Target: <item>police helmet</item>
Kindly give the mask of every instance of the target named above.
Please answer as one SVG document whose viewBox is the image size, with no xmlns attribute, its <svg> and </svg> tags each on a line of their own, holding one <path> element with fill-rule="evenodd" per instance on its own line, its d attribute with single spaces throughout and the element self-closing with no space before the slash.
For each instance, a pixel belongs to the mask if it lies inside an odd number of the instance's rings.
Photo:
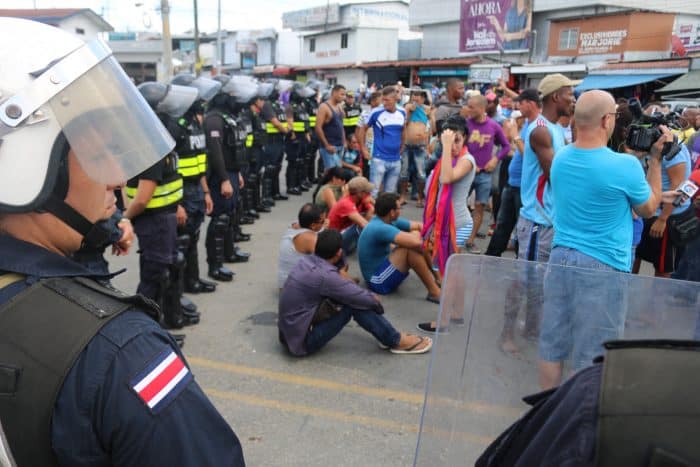
<svg viewBox="0 0 700 467">
<path fill-rule="evenodd" d="M 264 99 L 268 99 L 272 94 L 274 90 L 274 83 L 265 82 L 264 83 L 260 83 L 258 86 L 257 96 L 262 98 Z"/>
<path fill-rule="evenodd" d="M 191 87 L 196 88 L 199 94 L 198 99 L 208 102 L 218 93 L 222 86 L 222 83 L 216 80 L 204 77 L 197 77 L 193 74 L 189 73 L 182 73 L 177 75 L 171 80 L 171 84 Z"/>
<path fill-rule="evenodd" d="M 254 78 L 244 75 L 238 75 L 232 77 L 231 81 L 232 85 L 232 94 L 236 102 L 240 104 L 248 103 L 256 97 L 258 92 L 258 83 Z"/>
<path fill-rule="evenodd" d="M 86 226 L 94 225 L 77 213 L 71 217 L 60 213 L 70 207 L 64 202 L 69 183 L 67 164 L 68 151 L 72 151 L 84 172 L 95 182 L 109 186 L 119 185 L 150 167 L 173 149 L 174 141 L 103 42 L 96 40 L 86 43 L 75 36 L 52 26 L 33 21 L 8 17 L 0 18 L 0 30 L 13 41 L 0 41 L 0 212 L 25 212 L 42 209 L 52 213 L 86 237 Z"/>
<path fill-rule="evenodd" d="M 152 108 L 158 112 L 164 113 L 173 118 L 178 118 L 185 114 L 198 98 L 199 93 L 196 88 L 171 84 L 172 85 L 163 85 L 162 83 L 150 82 L 146 82 L 137 87 Z"/>
<path fill-rule="evenodd" d="M 316 79 L 311 79 L 307 81 L 307 86 L 316 91 L 319 91 L 324 92 L 328 87 L 327 83 L 324 82 Z"/>
<path fill-rule="evenodd" d="M 286 92 L 292 89 L 294 82 L 290 80 L 284 79 L 280 79 L 276 84 L 275 89 L 280 93 Z"/>
</svg>

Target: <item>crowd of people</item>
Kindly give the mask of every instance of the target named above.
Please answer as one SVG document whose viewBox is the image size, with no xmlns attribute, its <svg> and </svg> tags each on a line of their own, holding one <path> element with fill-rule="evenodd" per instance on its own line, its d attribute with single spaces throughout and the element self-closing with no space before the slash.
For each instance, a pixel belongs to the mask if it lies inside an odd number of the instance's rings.
<svg viewBox="0 0 700 467">
<path fill-rule="evenodd" d="M 635 259 L 653 262 L 657 274 L 698 281 L 698 228 L 692 201 L 675 190 L 689 175 L 700 151 L 700 110 L 684 110 L 685 127 L 676 136 L 662 124 L 657 140 L 645 152 L 625 144 L 631 106 L 600 90 L 574 96 L 575 81 L 558 74 L 546 76 L 536 89 L 510 90 L 502 82 L 491 92 L 467 91 L 457 78 L 447 82 L 445 97 L 433 103 L 431 91 L 391 84 L 370 92 L 364 109 L 341 84 L 328 89 L 322 82 L 259 81 L 247 76 L 177 76 L 168 84 L 144 83 L 135 89 L 107 48 L 99 42 L 86 44 L 61 30 L 35 22 L 0 17 L 0 28 L 33 45 L 30 64 L 23 49 L 5 45 L 0 58 L 8 61 L 1 76 L 0 215 L 0 327 L 3 352 L 0 413 L 9 444 L 20 465 L 126 464 L 131 465 L 245 465 L 239 440 L 193 378 L 180 348 L 185 338 L 165 331 L 199 323 L 200 311 L 184 294 L 212 293 L 235 276 L 227 265 L 251 260 L 237 245 L 252 238 L 241 229 L 292 196 L 312 195 L 281 237 L 278 268 L 280 345 L 294 356 L 319 352 L 352 318 L 392 354 L 423 354 L 432 350 L 432 336 L 464 323 L 461 310 L 447 310 L 445 322 L 418 323 L 422 336 L 399 331 L 385 317 L 381 296 L 394 293 L 413 270 L 425 287 L 427 303 L 447 303 L 442 282 L 449 256 L 461 252 L 480 254 L 475 243 L 489 208 L 495 221 L 487 254 L 499 256 L 512 244 L 519 259 L 605 271 L 632 272 Z M 527 302 L 526 334 L 539 339 L 540 386 L 550 389 L 562 380 L 562 362 L 572 355 L 575 369 L 589 364 L 604 340 L 617 337 L 624 318 L 620 312 L 591 317 L 597 333 L 581 335 L 572 326 L 567 283 L 551 283 L 539 274 L 512 285 L 507 291 L 501 349 L 515 355 L 514 322 L 523 301 Z M 140 278 L 135 296 L 114 289 L 104 251 L 126 254 L 137 236 Z M 206 215 L 209 219 L 205 238 L 208 281 L 200 275 L 197 246 Z M 400 215 L 414 192 L 423 217 L 414 221 Z M 623 293 L 602 299 L 608 309 L 624 301 Z M 357 255 L 361 278 L 349 269 L 349 256 Z"/>
</svg>

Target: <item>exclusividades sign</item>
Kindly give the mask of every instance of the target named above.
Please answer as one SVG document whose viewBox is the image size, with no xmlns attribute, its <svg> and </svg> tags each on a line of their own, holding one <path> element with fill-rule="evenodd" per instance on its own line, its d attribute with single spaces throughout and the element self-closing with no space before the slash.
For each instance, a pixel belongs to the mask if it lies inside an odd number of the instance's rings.
<svg viewBox="0 0 700 467">
<path fill-rule="evenodd" d="M 532 0 L 461 0 L 460 29 L 460 52 L 465 54 L 502 53 L 510 53 L 523 52 L 529 50 L 532 10 Z"/>
</svg>

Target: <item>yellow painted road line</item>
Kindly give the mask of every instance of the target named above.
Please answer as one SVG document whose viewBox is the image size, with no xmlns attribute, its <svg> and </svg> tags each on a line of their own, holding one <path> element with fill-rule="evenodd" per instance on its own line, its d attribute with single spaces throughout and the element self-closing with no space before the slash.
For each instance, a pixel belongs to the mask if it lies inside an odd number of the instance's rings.
<svg viewBox="0 0 700 467">
<path fill-rule="evenodd" d="M 206 359 L 198 357 L 187 357 L 188 362 L 195 366 L 241 375 L 263 378 L 283 383 L 292 384 L 320 389 L 387 399 L 418 405 L 424 404 L 424 394 L 411 392 L 370 387 L 354 384 L 342 383 L 334 381 L 282 372 L 268 370 Z M 463 402 L 445 398 L 430 399 L 431 404 L 447 405 L 479 414 L 487 414 L 505 416 L 513 419 L 521 414 L 522 410 L 515 408 L 476 402 Z"/>
<path fill-rule="evenodd" d="M 315 407 L 262 398 L 257 396 L 228 391 L 223 391 L 207 387 L 203 389 L 207 395 L 216 398 L 235 401 L 259 407 L 280 411 L 339 421 L 346 423 L 386 429 L 400 432 L 417 433 L 419 429 L 418 424 L 407 424 L 380 418 L 357 415 Z M 452 433 L 440 430 L 429 429 L 426 433 L 451 438 L 457 438 L 469 442 L 482 445 L 486 445 L 492 442 L 493 438 L 461 432 Z"/>
</svg>

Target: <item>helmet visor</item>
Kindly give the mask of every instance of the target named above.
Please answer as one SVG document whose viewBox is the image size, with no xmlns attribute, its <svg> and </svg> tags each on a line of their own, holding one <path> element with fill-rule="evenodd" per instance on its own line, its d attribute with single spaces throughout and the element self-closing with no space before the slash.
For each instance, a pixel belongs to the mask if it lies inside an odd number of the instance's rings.
<svg viewBox="0 0 700 467">
<path fill-rule="evenodd" d="M 217 81 L 203 77 L 199 77 L 192 81 L 190 85 L 194 87 L 198 90 L 199 94 L 199 99 L 209 102 L 219 91 L 221 88 L 221 83 Z"/>
<path fill-rule="evenodd" d="M 165 113 L 174 118 L 178 118 L 186 113 L 198 97 L 198 90 L 193 87 L 174 85 L 170 85 L 166 95 L 156 108 L 157 111 Z"/>
<path fill-rule="evenodd" d="M 83 170 L 95 181 L 109 185 L 119 185 L 153 165 L 173 149 L 174 141 L 114 58 L 110 57 L 93 67 L 52 98 L 49 104 Z"/>
</svg>

